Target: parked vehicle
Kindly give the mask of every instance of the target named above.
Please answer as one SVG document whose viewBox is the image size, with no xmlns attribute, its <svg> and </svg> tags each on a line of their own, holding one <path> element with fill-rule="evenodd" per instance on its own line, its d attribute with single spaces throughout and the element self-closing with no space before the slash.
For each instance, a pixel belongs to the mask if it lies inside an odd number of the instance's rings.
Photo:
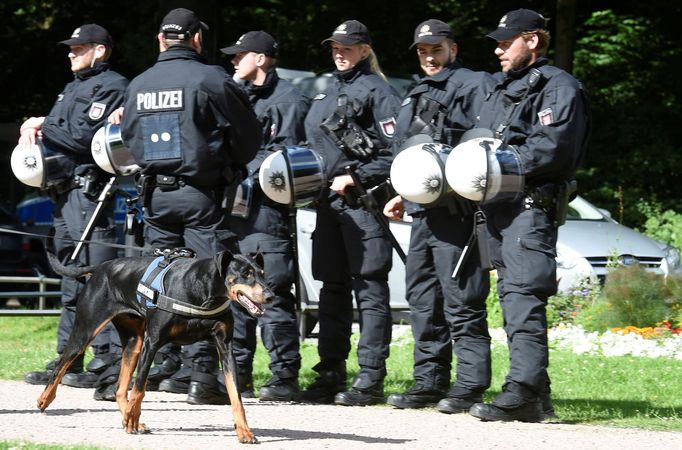
<svg viewBox="0 0 682 450">
<path fill-rule="evenodd" d="M 607 273 L 607 265 L 611 263 L 625 265 L 640 264 L 648 270 L 663 275 L 680 273 L 680 252 L 672 246 L 656 241 L 617 222 L 605 211 L 599 209 L 578 195 L 570 204 L 566 223 L 560 227 L 557 248 L 557 277 L 560 292 L 571 292 L 584 280 L 603 282 Z M 321 282 L 314 280 L 311 273 L 311 261 L 312 249 L 311 236 L 315 226 L 315 210 L 299 209 L 297 213 L 299 266 L 301 275 L 301 331 L 309 334 L 316 324 Z M 405 276 L 403 263 L 394 252 L 393 267 L 389 275 L 389 284 L 391 295 L 391 306 L 395 321 L 407 319 L 408 306 L 405 296 Z M 391 222 L 391 230 L 406 253 L 409 246 L 410 226 L 408 221 Z"/>
</svg>

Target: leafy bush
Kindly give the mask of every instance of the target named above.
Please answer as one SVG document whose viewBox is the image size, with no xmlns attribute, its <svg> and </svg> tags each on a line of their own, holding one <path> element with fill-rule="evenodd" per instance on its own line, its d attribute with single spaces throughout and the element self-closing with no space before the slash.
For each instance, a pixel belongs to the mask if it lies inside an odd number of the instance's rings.
<svg viewBox="0 0 682 450">
<path fill-rule="evenodd" d="M 682 249 L 682 214 L 676 212 L 671 210 L 661 211 L 661 206 L 658 204 L 653 204 L 646 202 L 642 202 L 637 205 L 639 211 L 647 218 L 644 224 L 644 234 L 654 239 L 668 244 L 678 249 Z"/>
<path fill-rule="evenodd" d="M 595 303 L 601 294 L 601 287 L 597 279 L 586 278 L 575 286 L 571 292 L 558 294 L 549 298 L 547 308 L 547 318 L 548 328 L 561 323 L 574 323 L 578 315 L 586 308 Z"/>
<path fill-rule="evenodd" d="M 603 291 L 603 295 L 586 307 L 576 318 L 576 323 L 583 325 L 586 329 L 601 332 L 608 328 L 632 326 L 640 327 L 655 326 L 658 322 L 671 318 L 674 302 L 671 298 L 671 287 L 664 277 L 659 275 L 648 272 L 638 265 L 617 268 L 609 272 Z"/>
</svg>

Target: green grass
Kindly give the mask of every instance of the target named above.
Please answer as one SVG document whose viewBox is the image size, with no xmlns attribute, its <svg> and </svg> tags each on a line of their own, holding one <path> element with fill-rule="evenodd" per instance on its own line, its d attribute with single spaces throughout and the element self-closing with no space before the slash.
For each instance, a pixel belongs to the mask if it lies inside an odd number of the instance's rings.
<svg viewBox="0 0 682 450">
<path fill-rule="evenodd" d="M 682 431 L 682 361 L 659 358 L 609 357 L 575 355 L 568 351 L 550 350 L 550 370 L 555 408 L 562 422 L 609 425 L 620 427 L 636 427 L 649 429 Z M 21 380 L 25 372 L 41 369 L 54 355 L 57 318 L 42 318 L 28 317 L 14 318 L 0 317 L 0 379 Z M 385 384 L 386 394 L 401 392 L 412 385 L 412 343 L 409 334 L 393 341 L 388 365 L 388 374 Z M 486 394 L 487 401 L 498 393 L 507 370 L 508 356 L 505 346 L 495 346 L 493 353 L 493 384 Z M 316 346 L 306 342 L 301 347 L 302 361 L 300 380 L 302 386 L 308 385 L 317 374 L 311 369 L 318 361 Z M 268 356 L 260 344 L 254 365 L 254 383 L 257 388 L 269 379 Z M 353 353 L 348 363 L 349 380 L 358 372 L 357 360 L 354 353 L 357 336 L 354 336 Z M 7 448 L 8 443 L 0 443 L 0 449 Z"/>
</svg>

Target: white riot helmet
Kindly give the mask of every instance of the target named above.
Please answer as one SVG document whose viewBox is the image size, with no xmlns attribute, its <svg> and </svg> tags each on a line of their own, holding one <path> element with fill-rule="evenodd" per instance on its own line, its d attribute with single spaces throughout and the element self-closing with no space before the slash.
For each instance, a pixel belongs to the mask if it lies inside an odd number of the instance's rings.
<svg viewBox="0 0 682 450">
<path fill-rule="evenodd" d="M 23 183 L 29 186 L 45 189 L 57 184 L 64 182 L 68 177 L 68 168 L 74 164 L 65 156 L 61 153 L 52 151 L 43 144 L 42 140 L 38 140 L 36 144 L 28 145 L 20 144 L 15 147 L 11 155 L 11 168 L 16 178 Z"/>
<path fill-rule="evenodd" d="M 323 160 L 315 151 L 309 148 L 297 146 L 287 146 L 268 156 L 261 165 L 259 172 L 259 181 L 261 188 L 268 198 L 278 203 L 295 207 L 304 207 L 319 197 L 322 188 L 326 186 L 326 177 Z"/>
<path fill-rule="evenodd" d="M 133 174 L 140 170 L 128 148 L 122 142 L 120 126 L 115 124 L 107 123 L 98 129 L 93 138 L 91 144 L 91 151 L 93 158 L 99 167 L 105 171 L 112 174 L 124 176 Z"/>
<path fill-rule="evenodd" d="M 393 160 L 390 171 L 390 180 L 395 191 L 405 199 L 420 204 L 430 204 L 435 202 L 452 190 L 447 184 L 445 174 L 445 163 L 453 147 L 444 144 L 433 142 L 433 139 L 426 135 L 416 135 L 406 141 L 403 145 L 404 149 L 400 151 Z"/>
<path fill-rule="evenodd" d="M 501 140 L 490 137 L 481 137 L 479 132 L 479 137 L 464 140 L 451 151 L 446 163 L 445 170 L 447 180 L 450 185 L 459 195 L 482 204 L 488 204 L 500 201 L 513 201 L 521 197 L 524 191 L 524 178 L 522 166 L 518 152 L 513 147 L 503 144 Z"/>
</svg>

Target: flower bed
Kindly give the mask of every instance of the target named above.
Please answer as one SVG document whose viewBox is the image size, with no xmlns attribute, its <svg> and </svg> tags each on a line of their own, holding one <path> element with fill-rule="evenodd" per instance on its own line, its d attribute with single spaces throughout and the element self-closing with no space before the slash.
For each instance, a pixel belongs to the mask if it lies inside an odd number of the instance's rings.
<svg viewBox="0 0 682 450">
<path fill-rule="evenodd" d="M 601 334 L 584 330 L 581 326 L 562 324 L 549 329 L 548 336 L 551 348 L 570 350 L 574 353 L 581 354 L 612 356 L 631 356 L 657 358 L 671 358 L 682 360 L 682 336 L 677 329 L 671 329 L 664 327 L 651 327 L 643 328 L 629 327 L 618 329 L 613 329 Z"/>
</svg>

